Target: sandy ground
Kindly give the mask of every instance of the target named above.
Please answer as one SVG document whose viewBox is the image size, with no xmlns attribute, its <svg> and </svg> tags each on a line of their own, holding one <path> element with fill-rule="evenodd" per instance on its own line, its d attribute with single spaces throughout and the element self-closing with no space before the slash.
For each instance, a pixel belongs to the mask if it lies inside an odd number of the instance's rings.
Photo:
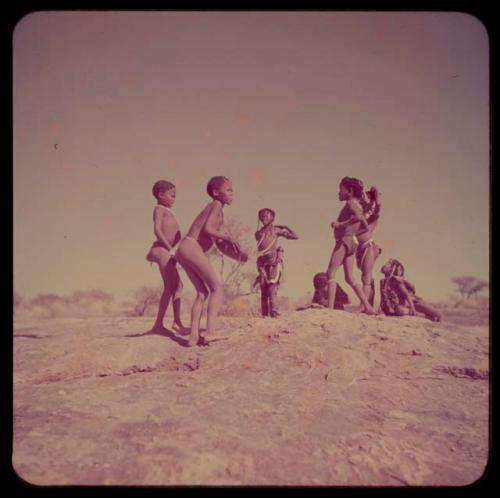
<svg viewBox="0 0 500 498">
<path fill-rule="evenodd" d="M 145 334 L 152 318 L 119 318 L 16 320 L 14 334 L 14 467 L 19 476 L 32 484 L 208 485 L 465 485 L 481 477 L 488 459 L 489 348 L 488 325 L 480 324 L 434 323 L 419 317 L 394 318 L 374 317 L 338 311 L 310 310 L 289 313 L 277 319 L 245 318 L 220 318 L 220 324 L 228 338 L 203 347 L 186 348 L 182 334 L 157 335 Z"/>
</svg>

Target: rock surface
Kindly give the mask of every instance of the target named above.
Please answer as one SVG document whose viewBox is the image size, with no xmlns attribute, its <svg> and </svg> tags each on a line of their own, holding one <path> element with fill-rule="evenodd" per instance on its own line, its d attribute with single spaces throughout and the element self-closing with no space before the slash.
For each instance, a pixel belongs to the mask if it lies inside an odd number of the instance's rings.
<svg viewBox="0 0 500 498">
<path fill-rule="evenodd" d="M 308 310 L 288 313 L 277 319 L 220 317 L 220 325 L 227 338 L 202 347 L 187 348 L 181 333 L 147 334 L 150 318 L 127 318 L 16 320 L 14 330 L 14 440 L 13 467 L 21 478 L 33 484 L 111 485 L 338 485 L 345 486 L 466 485 L 480 478 L 488 461 L 489 373 L 489 326 L 431 322 L 419 317 L 392 318 L 324 310 Z"/>
</svg>

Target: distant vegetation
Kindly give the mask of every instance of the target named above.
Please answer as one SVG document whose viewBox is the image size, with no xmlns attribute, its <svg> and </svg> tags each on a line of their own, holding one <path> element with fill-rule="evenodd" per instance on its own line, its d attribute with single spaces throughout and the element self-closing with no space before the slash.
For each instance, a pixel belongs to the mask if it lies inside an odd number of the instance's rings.
<svg viewBox="0 0 500 498">
<path fill-rule="evenodd" d="M 114 308 L 115 302 L 113 295 L 98 289 L 91 289 L 84 291 L 77 291 L 70 295 L 66 296 L 60 296 L 52 293 L 46 294 L 40 294 L 31 299 L 26 298 L 14 291 L 14 312 L 15 316 L 26 316 L 44 318 L 73 317 L 101 316 L 110 314 Z"/>
</svg>

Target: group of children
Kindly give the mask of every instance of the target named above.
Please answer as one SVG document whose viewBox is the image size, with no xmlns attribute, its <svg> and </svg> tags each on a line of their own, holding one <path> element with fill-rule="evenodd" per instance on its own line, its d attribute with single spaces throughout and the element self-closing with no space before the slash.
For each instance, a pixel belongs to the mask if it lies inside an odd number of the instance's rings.
<svg viewBox="0 0 500 498">
<path fill-rule="evenodd" d="M 236 242 L 224 228 L 223 219 L 223 207 L 233 202 L 233 188 L 231 180 L 223 176 L 215 176 L 207 183 L 207 192 L 211 200 L 197 216 L 185 236 L 181 237 L 180 228 L 171 210 L 176 198 L 175 185 L 162 179 L 153 185 L 153 194 L 157 201 L 153 214 L 154 232 L 156 239 L 146 257 L 148 261 L 157 263 L 164 283 L 164 288 L 159 304 L 157 316 L 152 331 L 164 331 L 163 321 L 168 304 L 172 298 L 174 316 L 174 327 L 183 328 L 180 316 L 180 304 L 182 285 L 176 265 L 180 264 L 196 289 L 196 295 L 191 312 L 191 328 L 188 345 L 192 346 L 217 339 L 215 322 L 223 300 L 223 291 L 221 279 L 210 263 L 207 252 L 214 244 L 228 256 L 244 261 L 247 257 Z M 311 307 L 323 307 L 342 310 L 349 301 L 348 296 L 335 279 L 338 268 L 343 265 L 346 280 L 361 302 L 362 312 L 372 315 L 377 313 L 373 307 L 375 290 L 373 271 L 375 261 L 381 253 L 380 247 L 373 241 L 372 236 L 380 217 L 381 204 L 380 193 L 374 186 L 365 193 L 362 181 L 346 176 L 340 183 L 339 200 L 346 202 L 336 220 L 331 223 L 335 243 L 327 271 L 315 275 L 313 281 L 315 290 Z M 290 240 L 298 240 L 297 234 L 287 226 L 274 224 L 275 212 L 268 207 L 258 211 L 259 226 L 255 234 L 257 246 L 257 276 L 253 287 L 260 285 L 261 297 L 261 312 L 263 316 L 278 317 L 277 294 L 283 270 L 283 249 L 278 244 L 278 238 L 283 237 Z M 433 320 L 440 320 L 440 314 L 416 295 L 414 287 L 404 279 L 404 266 L 395 259 L 391 259 L 380 269 L 385 277 L 380 283 L 380 309 L 387 315 L 398 316 L 421 313 Z M 207 324 L 205 335 L 200 334 L 200 321 L 204 303 L 208 299 Z M 362 286 L 354 279 L 353 270 L 355 261 L 361 272 Z"/>
</svg>

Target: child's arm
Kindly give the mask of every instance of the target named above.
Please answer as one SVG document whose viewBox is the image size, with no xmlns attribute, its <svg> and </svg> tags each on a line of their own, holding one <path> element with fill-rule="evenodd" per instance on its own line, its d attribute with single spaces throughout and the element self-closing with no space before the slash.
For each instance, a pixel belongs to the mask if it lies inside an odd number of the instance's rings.
<svg viewBox="0 0 500 498">
<path fill-rule="evenodd" d="M 164 210 L 158 207 L 155 207 L 153 215 L 154 233 L 157 238 L 167 249 L 169 252 L 172 248 L 171 246 L 165 237 L 162 231 L 162 224 L 163 216 L 171 214 L 165 213 Z"/>
<path fill-rule="evenodd" d="M 398 286 L 401 293 L 405 298 L 409 306 L 409 314 L 411 315 L 415 315 L 416 313 L 413 300 L 413 295 L 408 291 L 404 282 L 398 279 Z"/>
<path fill-rule="evenodd" d="M 225 240 L 234 245 L 239 252 L 240 248 L 238 243 L 230 236 L 220 231 L 220 230 L 217 226 L 217 222 L 218 218 L 222 217 L 222 206 L 219 201 L 214 201 L 213 205 L 208 215 L 203 229 L 205 233 L 213 239 Z"/>
<path fill-rule="evenodd" d="M 365 217 L 361 206 L 358 201 L 357 201 L 353 199 L 347 201 L 347 205 L 348 205 L 350 209 L 352 214 L 351 215 L 350 221 L 357 220 L 355 221 L 360 221 L 365 229 L 368 230 L 369 226 Z"/>
<path fill-rule="evenodd" d="M 337 221 L 335 220 L 331 222 L 331 226 L 333 229 L 340 228 L 344 227 L 353 222 L 354 218 L 354 216 L 351 216 L 350 218 L 344 221 Z"/>
<path fill-rule="evenodd" d="M 277 228 L 276 235 L 278 236 L 282 236 L 288 239 L 293 240 L 298 240 L 299 238 L 297 234 L 291 229 L 287 226 L 281 225 L 276 225 L 275 228 Z"/>
</svg>

